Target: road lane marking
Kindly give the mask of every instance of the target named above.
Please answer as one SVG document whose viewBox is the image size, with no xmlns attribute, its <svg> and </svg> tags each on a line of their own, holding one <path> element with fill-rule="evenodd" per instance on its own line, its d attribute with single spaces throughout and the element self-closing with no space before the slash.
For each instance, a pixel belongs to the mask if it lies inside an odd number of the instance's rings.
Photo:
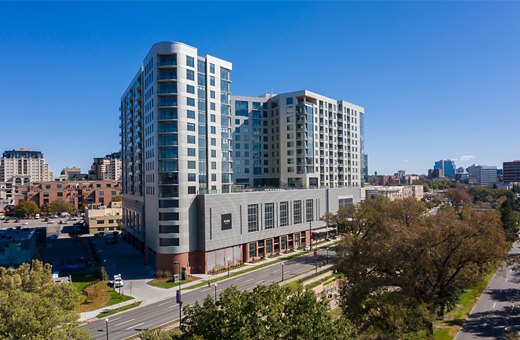
<svg viewBox="0 0 520 340">
<path fill-rule="evenodd" d="M 162 303 L 157 306 L 162 306 L 170 303 L 170 301 L 168 301 L 163 303 Z"/>
<path fill-rule="evenodd" d="M 135 329 L 135 327 L 139 326 L 145 323 L 143 322 L 140 323 L 135 325 L 134 325 L 126 329 L 126 330 Z"/>
<path fill-rule="evenodd" d="M 252 278 L 247 280 L 241 281 L 244 283 L 250 282 L 254 279 Z"/>
<path fill-rule="evenodd" d="M 494 303 L 492 308 L 494 309 L 496 305 L 496 302 Z"/>
<path fill-rule="evenodd" d="M 116 326 L 123 325 L 124 324 L 135 320 L 136 319 L 131 319 L 117 324 L 114 325 Z M 110 320 L 109 321 L 110 323 Z"/>
<path fill-rule="evenodd" d="M 176 307 L 176 305 L 173 305 L 168 307 L 166 308 L 168 309 Z"/>
<path fill-rule="evenodd" d="M 123 317 L 118 317 L 114 318 L 113 319 L 111 318 L 108 320 L 111 322 L 121 319 Z"/>
<path fill-rule="evenodd" d="M 263 280 L 259 280 L 261 281 L 258 281 L 254 284 L 259 284 L 265 281 Z"/>
</svg>

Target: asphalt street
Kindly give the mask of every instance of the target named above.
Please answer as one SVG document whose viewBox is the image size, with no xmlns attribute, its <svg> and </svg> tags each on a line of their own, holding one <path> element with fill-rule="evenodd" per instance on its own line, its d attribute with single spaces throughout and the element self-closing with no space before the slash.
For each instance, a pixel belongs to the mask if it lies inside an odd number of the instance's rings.
<svg viewBox="0 0 520 340">
<path fill-rule="evenodd" d="M 489 283 L 486 289 L 471 312 L 468 318 L 464 323 L 461 330 L 455 338 L 457 340 L 482 339 L 508 339 L 508 335 L 520 333 L 520 265 L 517 263 L 520 258 L 520 245 L 518 241 L 514 243 L 508 257 L 508 260 L 492 279 Z"/>
<path fill-rule="evenodd" d="M 109 339 L 124 339 L 137 334 L 143 330 L 157 327 L 175 320 L 179 317 L 178 305 L 175 300 L 176 288 L 170 288 L 172 298 L 164 300 L 109 317 L 108 327 Z M 281 281 L 282 275 L 282 266 L 280 262 L 242 275 L 218 282 L 216 288 L 217 295 L 222 291 L 233 285 L 242 290 L 248 290 L 260 285 Z M 284 277 L 288 278 L 314 268 L 316 261 L 310 253 L 299 257 L 284 261 Z M 203 299 L 209 295 L 213 297 L 215 293 L 215 287 L 213 283 L 210 287 L 205 286 L 182 294 L 183 304 L 193 304 L 197 301 L 202 302 Z M 94 339 L 106 339 L 106 324 L 104 319 L 85 324 L 82 328 L 92 333 Z M 327 250 L 323 250 L 318 251 L 318 263 L 322 263 L 326 260 Z M 330 251 L 329 256 L 335 255 L 334 251 Z"/>
</svg>

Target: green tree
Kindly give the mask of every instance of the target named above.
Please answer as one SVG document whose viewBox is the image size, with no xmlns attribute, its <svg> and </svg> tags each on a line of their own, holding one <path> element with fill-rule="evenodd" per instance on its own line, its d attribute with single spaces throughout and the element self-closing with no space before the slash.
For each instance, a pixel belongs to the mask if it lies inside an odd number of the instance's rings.
<svg viewBox="0 0 520 340">
<path fill-rule="evenodd" d="M 23 201 L 18 202 L 20 203 L 15 207 L 15 215 L 19 217 L 28 217 L 32 215 L 37 214 L 41 211 L 35 202 L 23 200 Z"/>
<path fill-rule="evenodd" d="M 330 312 L 326 303 L 318 301 L 312 291 L 305 291 L 300 287 L 296 293 L 292 294 L 288 288 L 275 284 L 267 286 L 259 286 L 250 291 L 240 291 L 233 287 L 227 289 L 220 295 L 220 299 L 216 302 L 209 296 L 200 304 L 185 307 L 182 329 L 184 338 L 218 339 L 347 339 L 355 334 L 351 326 L 344 320 L 334 322 L 331 317 Z"/>
<path fill-rule="evenodd" d="M 64 201 L 64 200 L 59 199 L 54 201 L 49 204 L 49 212 L 54 213 L 59 213 L 66 212 L 68 213 L 73 211 L 74 210 L 74 206 L 69 202 Z"/>
<path fill-rule="evenodd" d="M 121 195 L 117 195 L 113 196 L 111 201 L 114 202 L 121 202 L 121 199 L 122 201 Z"/>
<path fill-rule="evenodd" d="M 52 278 L 51 265 L 33 260 L 32 265 L 25 263 L 16 269 L 0 267 L 0 321 L 0 339 L 87 339 L 91 336 L 86 332 L 77 328 L 78 315 L 75 310 L 82 298 L 70 283 L 55 284 Z"/>
<path fill-rule="evenodd" d="M 383 336 L 395 338 L 426 329 L 433 333 L 432 322 L 435 315 L 441 315 L 455 304 L 461 290 L 480 281 L 483 270 L 491 263 L 504 258 L 508 248 L 498 214 L 494 211 L 478 212 L 467 208 L 459 211 L 447 206 L 442 207 L 435 216 L 427 214 L 423 204 L 412 199 L 390 201 L 381 200 L 369 208 L 374 210 L 373 219 L 378 221 L 365 233 L 350 232 L 344 234 L 338 248 L 337 269 L 349 279 L 349 284 L 342 287 L 342 302 L 343 312 L 366 337 Z M 362 203 L 354 210 L 363 211 L 375 203 L 367 201 Z M 354 211 L 352 218 L 354 223 L 359 213 Z"/>
</svg>

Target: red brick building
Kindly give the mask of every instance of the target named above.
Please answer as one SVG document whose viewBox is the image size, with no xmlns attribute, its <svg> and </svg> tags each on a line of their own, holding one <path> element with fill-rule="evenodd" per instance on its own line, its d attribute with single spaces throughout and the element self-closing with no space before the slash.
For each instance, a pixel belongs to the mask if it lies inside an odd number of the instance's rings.
<svg viewBox="0 0 520 340">
<path fill-rule="evenodd" d="M 73 181 L 69 182 L 56 181 L 36 183 L 18 187 L 16 198 L 16 205 L 22 200 L 34 201 L 38 206 L 42 207 L 43 205 L 60 199 L 73 204 L 75 210 L 92 203 L 98 203 L 105 206 L 109 206 L 114 196 L 121 195 L 121 188 L 119 182 L 105 181 Z"/>
</svg>

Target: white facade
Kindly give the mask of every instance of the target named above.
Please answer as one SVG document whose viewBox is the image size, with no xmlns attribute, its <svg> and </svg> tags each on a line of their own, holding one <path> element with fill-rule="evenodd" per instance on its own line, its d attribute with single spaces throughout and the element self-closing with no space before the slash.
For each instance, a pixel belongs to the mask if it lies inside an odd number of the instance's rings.
<svg viewBox="0 0 520 340">
<path fill-rule="evenodd" d="M 365 188 L 365 195 L 367 200 L 376 196 L 383 196 L 389 198 L 390 200 L 401 199 L 412 197 L 420 201 L 424 196 L 423 185 L 409 185 L 407 186 L 371 186 Z"/>
<path fill-rule="evenodd" d="M 35 182 L 53 181 L 53 175 L 48 165 L 45 161 L 41 152 L 28 150 L 29 149 L 21 149 L 19 150 L 5 151 L 2 158 L 0 158 L 0 182 L 10 182 L 16 185 L 20 185 Z"/>
</svg>

